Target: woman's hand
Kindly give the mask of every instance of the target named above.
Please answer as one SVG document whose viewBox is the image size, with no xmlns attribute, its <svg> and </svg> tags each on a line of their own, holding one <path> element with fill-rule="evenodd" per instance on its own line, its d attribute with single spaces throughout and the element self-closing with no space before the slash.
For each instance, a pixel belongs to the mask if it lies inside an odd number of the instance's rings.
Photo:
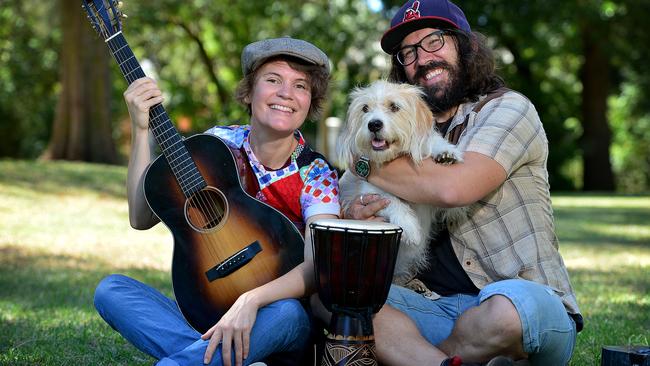
<svg viewBox="0 0 650 366">
<path fill-rule="evenodd" d="M 159 88 L 155 80 L 147 77 L 143 77 L 134 81 L 127 89 L 124 93 L 124 98 L 128 107 L 128 111 L 132 121 L 134 132 L 138 132 L 135 129 L 147 130 L 149 125 L 149 109 L 155 105 L 163 102 L 162 92 Z"/>
<path fill-rule="evenodd" d="M 236 301 L 233 305 L 222 317 L 219 322 L 202 335 L 201 339 L 206 340 L 210 340 L 204 358 L 204 364 L 208 364 L 211 360 L 218 345 L 222 344 L 222 358 L 224 366 L 231 366 L 231 357 L 232 347 L 234 343 L 235 365 L 242 366 L 243 362 L 248 356 L 250 341 L 250 333 L 255 322 L 259 306 L 255 300 L 254 296 L 249 293 L 243 293 Z"/>
<path fill-rule="evenodd" d="M 351 204 L 347 208 L 344 213 L 344 218 L 348 219 L 380 221 L 386 221 L 386 218 L 377 215 L 378 212 L 388 206 L 390 201 L 377 194 L 362 194 L 353 200 Z"/>
</svg>

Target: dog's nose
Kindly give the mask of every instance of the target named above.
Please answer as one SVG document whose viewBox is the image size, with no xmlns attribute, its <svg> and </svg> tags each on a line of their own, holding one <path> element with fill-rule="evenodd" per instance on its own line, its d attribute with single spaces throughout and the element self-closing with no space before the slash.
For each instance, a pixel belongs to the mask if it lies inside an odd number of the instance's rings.
<svg viewBox="0 0 650 366">
<path fill-rule="evenodd" d="M 368 124 L 368 129 L 372 132 L 376 132 L 382 129 L 383 126 L 383 122 L 380 120 L 374 119 L 376 120 L 371 120 Z"/>
</svg>

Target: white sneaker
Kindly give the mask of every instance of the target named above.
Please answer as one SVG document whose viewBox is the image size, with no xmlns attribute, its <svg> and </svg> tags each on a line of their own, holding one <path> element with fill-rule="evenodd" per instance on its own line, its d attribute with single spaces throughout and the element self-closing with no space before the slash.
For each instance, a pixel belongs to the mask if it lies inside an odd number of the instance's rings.
<svg viewBox="0 0 650 366">
<path fill-rule="evenodd" d="M 267 364 L 263 362 L 255 362 L 249 365 L 250 366 L 267 366 Z"/>
</svg>

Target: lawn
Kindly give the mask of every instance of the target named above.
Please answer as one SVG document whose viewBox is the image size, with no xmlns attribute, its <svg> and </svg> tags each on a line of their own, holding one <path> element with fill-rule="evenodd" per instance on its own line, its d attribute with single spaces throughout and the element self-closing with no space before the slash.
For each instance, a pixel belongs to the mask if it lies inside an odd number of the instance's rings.
<svg viewBox="0 0 650 366">
<path fill-rule="evenodd" d="M 93 288 L 104 275 L 117 272 L 135 277 L 171 294 L 169 273 L 172 247 L 171 238 L 163 224 L 144 232 L 133 230 L 128 224 L 124 183 L 127 170 L 120 167 L 64 162 L 53 163 L 0 160 L 0 365 L 150 365 L 154 360 L 134 349 L 99 318 L 92 305 Z M 650 337 L 650 196 L 553 195 L 553 200 L 561 251 L 564 257 L 586 321 L 586 328 L 579 336 L 572 365 L 597 365 L 603 345 L 649 344 Z"/>
</svg>

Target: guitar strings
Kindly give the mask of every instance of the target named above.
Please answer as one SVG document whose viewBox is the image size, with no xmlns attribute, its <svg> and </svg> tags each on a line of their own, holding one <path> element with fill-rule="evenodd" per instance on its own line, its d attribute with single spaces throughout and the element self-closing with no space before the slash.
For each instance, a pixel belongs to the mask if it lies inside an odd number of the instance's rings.
<svg viewBox="0 0 650 366">
<path fill-rule="evenodd" d="M 200 201 L 198 206 L 202 207 L 203 211 L 201 212 L 207 212 L 210 214 L 215 214 L 218 218 L 219 224 L 222 220 L 224 216 L 220 213 L 216 213 L 220 209 L 214 210 L 214 207 L 219 206 L 213 198 L 210 191 L 205 188 L 194 194 L 199 196 Z M 217 245 L 216 240 L 214 240 L 212 236 L 208 236 L 208 250 L 212 256 L 213 262 L 215 259 L 220 260 L 219 256 L 215 254 L 212 245 Z M 206 220 L 209 226 L 212 220 Z M 209 206 L 210 210 L 206 209 Z M 205 196 L 209 195 L 209 197 Z"/>
<path fill-rule="evenodd" d="M 126 41 L 123 37 L 116 37 L 107 43 L 123 74 L 129 85 L 138 78 L 145 75 Z M 215 218 L 220 223 L 223 219 L 225 211 L 212 197 L 210 191 L 203 188 L 186 198 L 197 203 L 195 208 L 202 213 L 205 223 L 209 226 L 212 222 L 211 217 Z M 161 122 L 160 120 L 165 114 L 164 107 L 161 113 L 155 113 L 150 116 L 153 123 L 152 131 L 157 133 L 156 129 L 164 127 L 168 119 Z M 159 134 L 161 136 L 166 138 L 158 143 L 163 150 L 168 149 L 174 144 L 182 141 L 175 140 L 172 145 L 166 142 L 171 136 L 165 136 L 169 129 Z M 208 237 L 208 253 L 213 261 L 220 258 L 214 251 L 212 245 L 218 244 L 211 241 L 212 237 Z M 183 192 L 191 192 L 196 186 L 189 187 L 181 175 L 177 180 Z M 167 162 L 171 165 L 175 164 L 174 160 L 183 157 L 179 156 L 173 160 Z M 154 110 L 157 106 L 152 107 Z M 130 68 L 130 72 L 126 67 Z"/>
<path fill-rule="evenodd" d="M 218 218 L 220 222 L 224 216 L 219 214 L 211 208 L 217 205 L 212 199 L 212 202 L 203 194 L 204 190 L 202 189 L 192 194 L 185 195 L 190 192 L 196 187 L 190 186 L 183 175 L 177 177 L 177 181 L 187 200 L 189 200 L 188 209 L 186 219 L 198 229 L 205 229 L 205 224 L 194 222 L 193 219 L 198 219 L 198 214 L 189 208 L 196 207 L 194 208 L 203 214 L 203 219 L 204 223 L 209 223 L 208 217 L 212 215 Z M 162 137 L 159 144 L 163 150 L 169 149 L 172 145 L 182 141 L 176 140 L 171 145 L 168 141 L 169 139 L 168 132 L 172 130 L 173 126 L 162 132 L 156 131 L 157 129 L 165 127 L 164 123 L 169 122 L 168 118 L 161 122 L 164 113 L 152 113 L 151 118 L 153 123 L 152 130 Z M 176 156 L 173 152 L 167 155 L 172 158 L 167 160 L 173 170 L 187 160 L 177 162 L 178 159 L 183 158 L 183 152 Z M 210 256 L 212 261 L 218 260 L 219 257 L 212 246 L 217 244 L 208 236 L 207 251 Z M 201 241 L 206 239 L 201 235 Z"/>
</svg>

